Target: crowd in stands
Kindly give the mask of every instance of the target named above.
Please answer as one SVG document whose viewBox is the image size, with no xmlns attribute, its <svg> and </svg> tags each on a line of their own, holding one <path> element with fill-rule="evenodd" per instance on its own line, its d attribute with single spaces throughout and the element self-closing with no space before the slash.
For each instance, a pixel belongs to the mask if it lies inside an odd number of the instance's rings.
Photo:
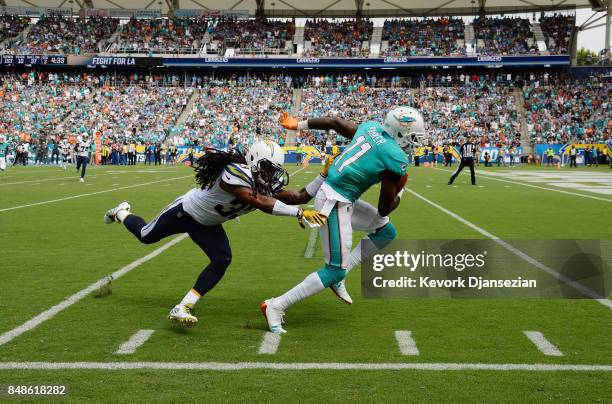
<svg viewBox="0 0 612 404">
<path fill-rule="evenodd" d="M 199 50 L 202 39 L 206 33 L 209 21 L 205 18 L 191 18 L 175 17 L 171 19 L 138 19 L 132 18 L 126 24 L 122 26 L 119 41 L 114 43 L 111 48 L 111 52 L 135 52 L 139 51 L 165 53 L 195 53 Z"/>
<path fill-rule="evenodd" d="M 528 132 L 536 143 L 548 142 L 553 143 L 566 143 L 570 141 L 601 142 L 608 141 L 612 135 L 612 105 L 609 100 L 612 93 L 610 80 L 606 81 L 602 75 L 595 75 L 586 80 L 577 80 L 570 77 L 565 77 L 552 79 L 545 76 L 532 76 L 524 88 L 525 107 Z"/>
<path fill-rule="evenodd" d="M 367 57 L 369 54 L 369 43 L 373 29 L 373 24 L 371 21 L 362 19 L 357 20 L 335 21 L 323 19 L 318 20 L 308 20 L 305 25 L 304 32 L 305 46 L 303 55 L 306 57 L 327 57 L 331 56 L 344 57 Z"/>
<path fill-rule="evenodd" d="M 477 52 L 484 55 L 495 55 L 530 54 L 538 52 L 537 44 L 533 36 L 531 29 L 531 24 L 528 19 L 508 17 L 498 18 L 486 18 L 478 17 L 473 22 L 474 31 L 478 42 L 482 41 L 482 46 L 478 45 Z"/>
<path fill-rule="evenodd" d="M 231 47 L 239 49 L 243 53 L 253 53 L 257 54 L 266 53 L 277 53 L 285 48 L 292 43 L 295 30 L 295 24 L 291 21 L 277 21 L 273 20 L 222 18 L 213 25 L 210 30 L 213 40 L 219 43 L 218 49 L 221 50 L 227 47 Z"/>
<path fill-rule="evenodd" d="M 52 15 L 41 17 L 30 30 L 25 39 L 15 41 L 9 48 L 15 53 L 52 53 L 73 54 L 96 53 L 100 51 L 98 44 L 101 40 L 110 38 L 118 25 L 118 20 L 104 17 L 90 17 L 84 20 L 77 18 Z"/>
<path fill-rule="evenodd" d="M 295 100 L 301 101 L 296 113 L 299 117 L 338 116 L 360 123 L 369 120 L 382 121 L 387 110 L 396 105 L 412 105 L 422 110 L 432 145 L 440 146 L 458 141 L 468 134 L 480 139 L 481 144 L 510 147 L 520 145 L 521 119 L 532 142 L 610 142 L 612 133 L 611 78 L 596 73 L 587 79 L 577 79 L 562 74 L 532 73 L 525 78 L 511 73 L 464 74 L 460 71 L 444 74 L 431 74 L 409 77 L 350 74 L 298 76 L 282 75 L 231 75 L 215 77 L 195 74 L 184 75 L 180 84 L 177 76 L 88 74 L 80 73 L 30 73 L 6 74 L 0 78 L 0 136 L 30 144 L 50 144 L 61 137 L 100 134 L 103 140 L 122 150 L 125 145 L 133 143 L 146 147 L 165 144 L 179 146 L 196 145 L 226 149 L 233 143 L 247 146 L 262 138 L 271 138 L 283 145 L 287 134 L 277 123 L 282 111 L 293 111 Z M 303 145 L 329 146 L 348 142 L 338 134 L 319 131 L 302 131 L 297 134 L 297 141 Z M 298 81 L 302 88 L 301 97 L 294 99 L 293 89 Z M 518 104 L 521 89 L 524 96 L 523 105 Z"/>
<path fill-rule="evenodd" d="M 383 27 L 382 41 L 388 41 L 388 45 L 383 49 L 381 47 L 381 56 L 450 56 L 465 55 L 464 36 L 464 23 L 462 19 L 442 17 L 437 19 L 407 20 L 386 20 Z"/>
<path fill-rule="evenodd" d="M 471 82 L 467 85 L 440 87 L 425 87 L 417 89 L 414 94 L 415 104 L 422 112 L 426 123 L 426 128 L 434 144 L 456 143 L 459 137 L 470 135 L 479 139 L 486 144 L 520 144 L 520 122 L 511 86 L 502 83 L 485 79 Z"/>
<path fill-rule="evenodd" d="M 0 15 L 0 42 L 14 37 L 4 47 L 14 53 L 47 53 L 82 54 L 109 50 L 115 52 L 168 53 L 199 53 L 207 34 L 211 40 L 206 51 L 221 54 L 229 47 L 237 48 L 237 54 L 292 54 L 292 43 L 295 32 L 295 21 L 252 18 L 218 17 L 184 17 L 141 19 L 132 18 L 120 26 L 118 18 L 92 16 L 83 19 L 58 15 L 47 15 L 37 19 L 25 38 L 17 37 L 31 22 L 30 17 Z M 381 56 L 460 56 L 466 53 L 464 19 L 457 17 L 390 19 L 385 21 L 382 30 Z M 368 57 L 374 22 L 366 19 L 307 19 L 304 28 L 304 57 Z M 472 21 L 478 53 L 484 55 L 534 54 L 539 52 L 530 21 L 519 17 L 478 17 Z M 541 17 L 539 23 L 550 54 L 567 54 L 570 50 L 570 40 L 575 24 L 575 16 L 556 14 Z M 111 43 L 107 42 L 119 27 L 119 34 Z"/>
<path fill-rule="evenodd" d="M 230 139 L 245 145 L 249 145 L 259 138 L 270 138 L 283 145 L 285 134 L 277 123 L 282 111 L 287 111 L 291 109 L 292 97 L 291 81 L 281 76 L 272 76 L 266 79 L 242 76 L 221 80 L 215 80 L 205 81 L 196 95 L 193 106 L 183 125 L 171 133 L 170 138 L 174 144 L 193 143 L 198 141 L 205 146 L 221 148 L 228 147 Z"/>
<path fill-rule="evenodd" d="M 18 16 L 6 14 L 2 14 L 4 15 L 0 15 L 0 43 L 7 39 L 15 37 L 29 25 L 30 21 L 29 17 Z"/>
<path fill-rule="evenodd" d="M 540 25 L 543 33 L 546 39 L 547 50 L 552 54 L 568 54 L 570 50 L 570 40 L 575 24 L 575 16 L 567 16 L 554 14 L 553 16 L 545 16 L 540 21 Z"/>
</svg>

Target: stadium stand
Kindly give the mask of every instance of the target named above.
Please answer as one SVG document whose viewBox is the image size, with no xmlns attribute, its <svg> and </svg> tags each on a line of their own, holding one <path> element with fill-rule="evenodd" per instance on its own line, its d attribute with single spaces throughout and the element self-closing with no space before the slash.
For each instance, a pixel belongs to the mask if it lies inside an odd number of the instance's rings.
<svg viewBox="0 0 612 404">
<path fill-rule="evenodd" d="M 604 83 L 602 75 L 594 75 L 588 80 L 577 80 L 570 78 L 551 80 L 540 78 L 531 81 L 526 85 L 524 90 L 525 104 L 528 132 L 535 143 L 547 142 L 556 143 L 565 143 L 571 140 L 602 142 L 609 140 L 612 130 L 612 105 L 610 101 L 610 85 Z"/>
<path fill-rule="evenodd" d="M 30 23 L 29 17 L 18 16 L 6 14 L 2 14 L 4 15 L 0 15 L 0 43 L 8 39 L 16 36 L 24 30 Z"/>
<path fill-rule="evenodd" d="M 575 24 L 575 16 L 567 16 L 554 14 L 553 16 L 545 16 L 540 21 L 542 31 L 546 38 L 547 49 L 552 54 L 569 54 L 569 45 Z"/>
<path fill-rule="evenodd" d="M 387 42 L 381 48 L 381 56 L 448 56 L 465 55 L 464 30 L 464 22 L 460 19 L 443 17 L 438 19 L 408 20 L 393 19 L 384 21 L 382 40 Z"/>
<path fill-rule="evenodd" d="M 205 18 L 183 18 L 175 17 L 171 19 L 130 19 L 127 24 L 123 25 L 119 37 L 119 41 L 114 43 L 110 48 L 110 52 L 147 53 L 198 53 L 202 40 L 207 31 L 209 21 Z"/>
<path fill-rule="evenodd" d="M 25 39 L 14 41 L 10 46 L 11 51 L 18 53 L 52 53 L 73 54 L 94 53 L 100 51 L 98 44 L 101 40 L 108 39 L 116 29 L 119 23 L 117 19 L 101 17 L 93 17 L 83 20 L 67 17 L 52 15 L 40 18 L 30 31 Z"/>
<path fill-rule="evenodd" d="M 304 32 L 305 44 L 304 49 L 304 56 L 309 57 L 327 57 L 331 56 L 344 57 L 368 57 L 369 53 L 369 43 L 373 29 L 373 23 L 368 20 L 358 20 L 332 21 L 322 19 L 318 20 L 307 20 Z"/>
<path fill-rule="evenodd" d="M 267 137 L 279 142 L 284 135 L 283 130 L 276 124 L 282 111 L 290 110 L 292 105 L 292 90 L 283 81 L 282 77 L 272 76 L 266 79 L 241 77 L 235 79 L 223 80 L 214 80 L 204 83 L 198 91 L 194 101 L 193 108 L 189 111 L 185 124 L 173 131 L 169 140 L 173 143 L 179 145 L 199 142 L 207 146 L 226 148 L 231 137 L 242 144 L 252 144 L 256 137 Z"/>
<path fill-rule="evenodd" d="M 274 21 L 272 20 L 264 21 L 257 19 L 244 19 L 224 18 L 212 24 L 209 30 L 214 44 L 219 54 L 224 54 L 226 48 L 235 48 L 237 54 L 270 54 L 291 53 L 292 41 L 295 30 L 295 23 L 287 21 Z"/>
<path fill-rule="evenodd" d="M 477 50 L 479 54 L 486 55 L 500 55 L 533 54 L 538 52 L 537 46 L 534 39 L 529 20 L 521 18 L 514 18 L 510 17 L 500 18 L 483 18 L 479 17 L 474 20 L 473 25 L 477 40 Z"/>
</svg>

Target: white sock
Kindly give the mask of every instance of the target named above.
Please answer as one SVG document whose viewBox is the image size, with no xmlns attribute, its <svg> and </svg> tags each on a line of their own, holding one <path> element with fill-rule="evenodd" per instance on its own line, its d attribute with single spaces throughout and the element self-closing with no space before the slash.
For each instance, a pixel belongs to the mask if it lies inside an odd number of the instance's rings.
<svg viewBox="0 0 612 404">
<path fill-rule="evenodd" d="M 193 289 L 191 289 L 184 297 L 180 303 L 182 305 L 186 305 L 193 308 L 198 301 L 201 297 L 202 296 Z"/>
<path fill-rule="evenodd" d="M 121 223 L 123 223 L 124 219 L 131 213 L 126 210 L 122 209 L 123 210 L 119 210 L 116 215 L 117 220 Z"/>
<path fill-rule="evenodd" d="M 356 266 L 361 263 L 362 256 L 369 257 L 373 255 L 379 251 L 379 250 L 369 237 L 364 237 L 351 252 L 348 259 L 347 268 L 347 273 Z M 362 243 L 365 249 L 362 253 Z"/>
<path fill-rule="evenodd" d="M 272 302 L 273 306 L 284 311 L 290 306 L 308 297 L 316 294 L 325 289 L 325 288 L 317 273 L 313 272 L 306 277 L 302 282 L 279 297 L 274 298 Z"/>
</svg>

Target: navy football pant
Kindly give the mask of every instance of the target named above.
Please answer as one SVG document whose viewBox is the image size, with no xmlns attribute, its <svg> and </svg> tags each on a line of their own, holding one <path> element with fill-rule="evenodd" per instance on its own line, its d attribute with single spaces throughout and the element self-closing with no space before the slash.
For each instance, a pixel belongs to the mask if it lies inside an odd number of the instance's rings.
<svg viewBox="0 0 612 404">
<path fill-rule="evenodd" d="M 231 250 L 229 241 L 222 225 L 206 226 L 199 223 L 183 210 L 182 198 L 178 198 L 160 213 L 157 217 L 147 224 L 141 217 L 132 214 L 126 217 L 124 224 L 142 243 L 149 244 L 155 243 L 168 236 L 180 233 L 187 233 L 190 237 L 204 252 L 210 258 L 210 263 L 200 274 L 193 288 L 198 293 L 203 296 L 209 291 L 220 281 L 231 262 Z"/>
<path fill-rule="evenodd" d="M 80 168 L 81 170 L 81 178 L 84 178 L 86 171 L 86 167 L 89 161 L 89 157 L 77 156 L 76 163 L 76 167 L 77 173 Z"/>
</svg>

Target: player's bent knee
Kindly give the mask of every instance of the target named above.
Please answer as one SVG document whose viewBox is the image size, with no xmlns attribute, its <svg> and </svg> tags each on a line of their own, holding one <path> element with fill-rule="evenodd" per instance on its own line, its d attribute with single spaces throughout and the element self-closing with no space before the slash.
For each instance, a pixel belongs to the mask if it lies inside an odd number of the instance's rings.
<svg viewBox="0 0 612 404">
<path fill-rule="evenodd" d="M 216 267 L 222 269 L 227 269 L 231 263 L 232 260 L 232 256 L 230 252 L 225 252 L 212 257 L 211 258 L 211 263 Z"/>
<path fill-rule="evenodd" d="M 380 249 L 384 247 L 397 237 L 397 231 L 394 225 L 390 221 L 386 225 L 378 229 L 376 232 L 369 235 L 368 236 L 373 242 L 376 246 L 376 247 Z"/>
<path fill-rule="evenodd" d="M 333 265 L 327 265 L 316 273 L 318 274 L 321 281 L 326 288 L 333 284 L 337 283 L 344 279 L 346 275 L 347 270 L 337 266 Z"/>
</svg>

